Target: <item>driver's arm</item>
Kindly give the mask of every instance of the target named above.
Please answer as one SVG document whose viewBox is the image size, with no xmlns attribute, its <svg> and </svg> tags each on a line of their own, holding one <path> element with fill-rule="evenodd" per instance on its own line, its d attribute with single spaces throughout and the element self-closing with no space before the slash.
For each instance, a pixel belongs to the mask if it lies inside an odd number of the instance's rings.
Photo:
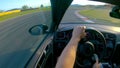
<svg viewBox="0 0 120 68">
<path fill-rule="evenodd" d="M 86 35 L 85 31 L 85 27 L 82 27 L 78 26 L 76 27 L 75 27 L 73 31 L 71 40 L 70 41 L 64 49 L 61 55 L 58 60 L 57 65 L 56 63 L 56 68 L 73 68 L 76 56 L 77 47 L 79 42 L 81 39 L 82 38 Z"/>
</svg>

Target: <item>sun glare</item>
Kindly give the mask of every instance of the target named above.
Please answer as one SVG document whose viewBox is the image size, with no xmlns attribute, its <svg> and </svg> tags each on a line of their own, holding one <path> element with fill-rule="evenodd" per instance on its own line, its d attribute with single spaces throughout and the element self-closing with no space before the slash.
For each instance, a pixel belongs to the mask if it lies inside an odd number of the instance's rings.
<svg viewBox="0 0 120 68">
<path fill-rule="evenodd" d="M 106 3 L 92 1 L 84 0 L 73 0 L 73 3 L 71 4 L 75 4 L 84 5 L 104 5 Z"/>
</svg>

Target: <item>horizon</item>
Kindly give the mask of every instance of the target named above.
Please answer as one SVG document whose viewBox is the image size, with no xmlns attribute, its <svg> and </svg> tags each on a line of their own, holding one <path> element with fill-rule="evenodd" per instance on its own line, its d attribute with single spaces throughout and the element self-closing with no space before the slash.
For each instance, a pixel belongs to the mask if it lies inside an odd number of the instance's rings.
<svg viewBox="0 0 120 68">
<path fill-rule="evenodd" d="M 42 4 L 45 6 L 50 6 L 49 2 L 50 4 L 50 0 L 11 0 L 13 1 L 9 0 L 5 1 L 7 0 L 3 0 L 0 5 L 0 7 L 1 5 L 0 10 L 4 10 L 5 11 L 17 8 L 21 9 L 20 8 L 25 5 L 26 5 L 33 8 L 38 7 L 40 7 L 41 3 Z M 85 0 L 73 0 L 72 4 L 71 5 L 77 4 L 80 5 L 105 5 L 105 3 L 96 2 Z M 9 4 L 9 6 L 7 5 L 5 4 Z M 80 2 L 81 1 L 83 2 Z"/>
</svg>

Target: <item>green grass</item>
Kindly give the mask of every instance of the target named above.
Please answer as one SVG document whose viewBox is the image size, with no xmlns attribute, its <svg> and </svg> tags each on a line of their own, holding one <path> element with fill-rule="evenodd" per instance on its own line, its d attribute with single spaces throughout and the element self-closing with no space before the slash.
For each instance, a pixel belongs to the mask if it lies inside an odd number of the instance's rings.
<svg viewBox="0 0 120 68">
<path fill-rule="evenodd" d="M 37 9 L 31 10 L 22 11 L 18 13 L 15 13 L 3 16 L 0 16 L 0 22 L 3 21 L 14 18 L 16 17 L 25 15 L 38 12 L 42 11 L 46 11 L 51 9 L 49 8 L 45 8 L 39 9 L 41 8 Z"/>
<path fill-rule="evenodd" d="M 98 20 L 102 22 L 103 21 L 108 21 L 106 22 L 104 23 L 111 23 L 117 25 L 119 25 L 120 27 L 120 19 L 113 18 L 109 16 L 109 14 L 110 10 L 108 9 L 88 9 L 86 10 L 82 10 L 81 9 L 80 14 L 89 18 L 93 20 Z"/>
</svg>

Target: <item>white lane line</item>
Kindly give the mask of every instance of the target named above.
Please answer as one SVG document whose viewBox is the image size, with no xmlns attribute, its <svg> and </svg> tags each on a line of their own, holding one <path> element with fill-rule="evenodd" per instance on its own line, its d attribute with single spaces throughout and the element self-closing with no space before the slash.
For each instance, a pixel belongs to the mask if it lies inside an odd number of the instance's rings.
<svg viewBox="0 0 120 68">
<path fill-rule="evenodd" d="M 90 20 L 86 17 L 83 16 L 79 14 L 79 11 L 75 11 L 75 15 L 81 19 L 86 22 L 92 23 L 96 23 Z"/>
</svg>

